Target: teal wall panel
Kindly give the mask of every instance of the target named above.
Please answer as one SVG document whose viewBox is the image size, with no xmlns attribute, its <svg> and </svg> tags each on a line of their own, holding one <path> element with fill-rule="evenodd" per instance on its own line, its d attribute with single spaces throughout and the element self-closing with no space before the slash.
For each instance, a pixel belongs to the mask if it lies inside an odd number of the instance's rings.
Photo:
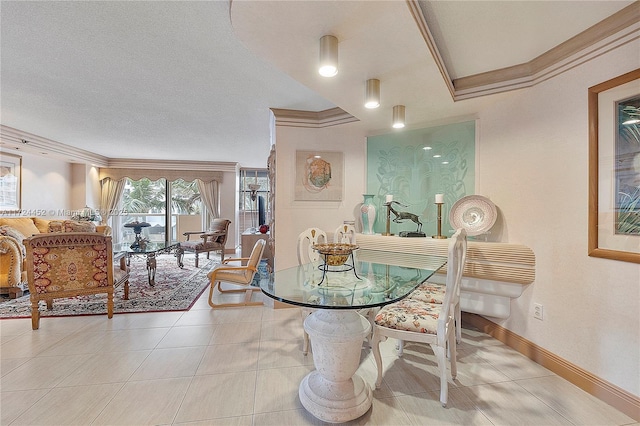
<svg viewBox="0 0 640 426">
<path fill-rule="evenodd" d="M 448 217 L 451 206 L 459 199 L 475 193 L 475 121 L 459 123 L 369 137 L 367 141 L 367 194 L 375 194 L 374 201 L 378 212 L 373 230 L 377 233 L 384 233 L 386 228 L 386 217 L 385 196 L 390 193 L 394 199 L 408 207 L 394 206 L 395 210 L 408 212 L 418 215 L 424 232 L 429 236 L 436 234 L 437 222 L 437 209 L 435 203 L 435 194 L 440 193 L 444 194 L 442 229 L 444 235 L 451 235 Z M 409 220 L 401 223 L 391 222 L 390 232 L 397 235 L 401 231 L 416 231 L 417 225 Z"/>
</svg>

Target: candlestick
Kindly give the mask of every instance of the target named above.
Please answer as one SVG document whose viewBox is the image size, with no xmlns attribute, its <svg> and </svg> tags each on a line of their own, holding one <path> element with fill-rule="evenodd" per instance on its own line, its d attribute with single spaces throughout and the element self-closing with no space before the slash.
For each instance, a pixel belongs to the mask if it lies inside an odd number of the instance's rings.
<svg viewBox="0 0 640 426">
<path fill-rule="evenodd" d="M 389 203 L 393 201 L 393 195 L 391 194 L 387 194 L 386 197 L 386 203 Z"/>
<path fill-rule="evenodd" d="M 447 237 L 442 235 L 442 208 L 443 202 L 438 202 L 436 201 L 437 209 L 437 235 L 432 236 L 432 238 L 437 239 L 446 239 Z M 436 199 L 437 201 L 438 200 L 438 196 L 443 197 L 443 194 L 436 194 Z"/>
<path fill-rule="evenodd" d="M 388 201 L 384 204 L 387 208 L 386 223 L 386 232 L 382 233 L 383 236 L 391 236 L 394 234 L 390 233 L 390 218 L 391 202 L 393 201 Z M 393 196 L 391 195 L 387 195 L 387 198 Z"/>
<path fill-rule="evenodd" d="M 444 202 L 444 194 L 436 194 L 435 197 L 435 203 L 438 204 L 443 204 Z"/>
</svg>

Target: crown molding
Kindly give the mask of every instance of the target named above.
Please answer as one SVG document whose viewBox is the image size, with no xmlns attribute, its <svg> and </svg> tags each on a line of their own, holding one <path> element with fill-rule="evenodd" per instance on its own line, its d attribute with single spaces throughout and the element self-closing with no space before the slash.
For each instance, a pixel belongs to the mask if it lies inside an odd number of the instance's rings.
<svg viewBox="0 0 640 426">
<path fill-rule="evenodd" d="M 141 169 L 184 170 L 202 171 L 231 172 L 236 173 L 239 169 L 239 164 L 235 162 L 217 162 L 174 160 L 123 159 L 106 157 L 23 131 L 0 124 L 0 149 L 8 151 L 28 152 L 32 154 L 54 158 L 71 163 L 77 163 L 90 164 L 95 167 L 114 168 Z"/>
<path fill-rule="evenodd" d="M 338 107 L 318 112 L 297 110 L 270 108 L 276 118 L 276 126 L 314 128 L 320 128 L 360 121 L 358 119 L 340 108 Z"/>
<path fill-rule="evenodd" d="M 239 164 L 235 162 L 215 162 L 199 161 L 177 160 L 158 160 L 136 159 L 115 159 L 111 158 L 108 163 L 108 168 L 125 169 L 148 169 L 171 170 L 184 170 L 214 172 L 229 172 L 236 173 L 239 169 Z"/>
<path fill-rule="evenodd" d="M 0 147 L 4 149 L 26 152 L 38 155 L 48 156 L 72 163 L 81 163 L 90 164 L 99 167 L 103 167 L 107 166 L 109 162 L 109 158 L 82 149 L 69 146 L 56 141 L 39 136 L 13 128 L 4 125 L 0 125 Z"/>
<path fill-rule="evenodd" d="M 528 62 L 508 67 L 459 78 L 451 79 L 437 46 L 427 25 L 418 0 L 406 0 L 410 11 L 455 101 L 514 90 L 533 86 L 593 59 L 609 51 L 640 38 L 640 2 L 635 2 L 573 37 Z"/>
</svg>

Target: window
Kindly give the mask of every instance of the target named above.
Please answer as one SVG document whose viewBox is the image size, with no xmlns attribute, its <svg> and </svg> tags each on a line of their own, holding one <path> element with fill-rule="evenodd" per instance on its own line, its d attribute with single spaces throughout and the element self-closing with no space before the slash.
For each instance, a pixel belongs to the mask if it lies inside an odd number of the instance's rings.
<svg viewBox="0 0 640 426">
<path fill-rule="evenodd" d="M 202 230 L 201 217 L 202 207 L 199 190 L 195 181 L 187 182 L 181 179 L 169 182 L 165 179 L 160 179 L 153 181 L 147 178 L 136 180 L 127 179 L 121 202 L 122 210 L 127 213 L 121 216 L 115 217 L 114 230 L 118 242 L 131 242 L 135 239 L 131 228 L 123 228 L 124 224 L 134 221 L 150 223 L 149 227 L 143 228 L 142 235 L 150 241 L 178 241 L 185 230 L 192 230 L 194 222 L 197 230 Z M 186 225 L 190 229 L 185 229 Z"/>
</svg>

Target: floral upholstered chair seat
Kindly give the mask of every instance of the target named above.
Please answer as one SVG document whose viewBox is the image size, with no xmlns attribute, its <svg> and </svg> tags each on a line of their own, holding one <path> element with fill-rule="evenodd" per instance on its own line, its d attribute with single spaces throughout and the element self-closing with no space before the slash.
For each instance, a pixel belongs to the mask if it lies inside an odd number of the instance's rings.
<svg viewBox="0 0 640 426">
<path fill-rule="evenodd" d="M 419 300 L 407 299 L 383 307 L 375 316 L 375 323 L 381 326 L 393 329 L 421 333 L 436 334 L 438 319 L 443 305 L 435 303 L 425 303 Z"/>
<path fill-rule="evenodd" d="M 426 282 L 422 284 L 411 293 L 408 298 L 412 299 L 419 300 L 423 302 L 428 303 L 442 304 L 444 299 L 446 286 L 442 285 L 434 284 Z"/>
</svg>

